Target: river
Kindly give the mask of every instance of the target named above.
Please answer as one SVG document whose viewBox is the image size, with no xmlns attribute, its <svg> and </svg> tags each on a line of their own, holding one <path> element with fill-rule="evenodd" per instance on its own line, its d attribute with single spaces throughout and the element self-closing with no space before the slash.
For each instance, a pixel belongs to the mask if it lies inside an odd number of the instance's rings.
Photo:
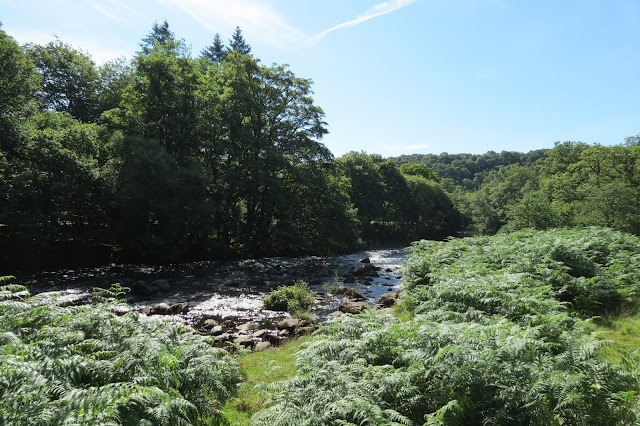
<svg viewBox="0 0 640 426">
<path fill-rule="evenodd" d="M 312 315 L 318 324 L 327 321 L 330 313 L 336 311 L 343 300 L 342 296 L 331 294 L 326 290 L 337 285 L 359 290 L 372 306 L 385 293 L 399 290 L 401 284 L 402 264 L 406 260 L 407 250 L 402 248 L 369 250 L 345 255 L 329 256 L 311 256 L 294 258 L 278 257 L 222 262 L 202 262 L 159 266 L 113 265 L 98 268 L 44 272 L 29 276 L 17 277 L 16 283 L 27 285 L 32 294 L 55 292 L 60 294 L 59 302 L 67 304 L 79 304 L 92 303 L 95 294 L 94 287 L 109 288 L 111 284 L 118 282 L 125 286 L 144 280 L 148 283 L 158 280 L 165 280 L 171 288 L 166 291 L 144 296 L 130 294 L 124 297 L 132 310 L 140 310 L 144 307 L 161 303 L 172 304 L 188 302 L 188 311 L 170 318 L 195 326 L 208 318 L 227 324 L 227 329 L 245 323 L 266 323 L 288 316 L 285 312 L 263 309 L 262 299 L 271 289 L 300 280 L 305 281 L 319 296 L 312 306 Z M 356 274 L 365 265 L 360 261 L 366 258 L 379 270 L 371 276 Z"/>
</svg>

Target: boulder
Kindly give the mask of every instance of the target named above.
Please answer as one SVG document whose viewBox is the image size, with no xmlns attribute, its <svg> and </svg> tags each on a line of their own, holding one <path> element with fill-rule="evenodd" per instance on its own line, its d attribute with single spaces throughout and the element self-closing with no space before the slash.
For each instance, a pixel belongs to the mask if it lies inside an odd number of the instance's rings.
<svg viewBox="0 0 640 426">
<path fill-rule="evenodd" d="M 359 290 L 351 288 L 348 288 L 341 286 L 340 287 L 334 288 L 331 291 L 332 293 L 342 295 L 347 298 L 353 299 L 356 300 L 365 300 L 365 298 Z"/>
<path fill-rule="evenodd" d="M 397 303 L 398 297 L 398 293 L 396 292 L 388 292 L 390 293 L 383 294 L 378 301 L 379 302 L 375 305 L 378 307 L 383 308 L 387 308 L 393 306 Z"/>
<path fill-rule="evenodd" d="M 277 328 L 279 329 L 283 329 L 292 330 L 297 328 L 306 326 L 309 324 L 307 320 L 296 318 L 285 318 L 277 323 Z"/>
<path fill-rule="evenodd" d="M 203 322 L 201 325 L 202 328 L 208 330 L 212 329 L 214 327 L 219 325 L 219 324 L 215 319 L 211 319 L 211 318 L 203 321 Z"/>
<path fill-rule="evenodd" d="M 304 336 L 312 334 L 316 329 L 315 327 L 311 326 L 307 326 L 303 327 L 300 327 L 296 329 L 296 335 L 299 336 Z"/>
<path fill-rule="evenodd" d="M 234 339 L 233 342 L 234 343 L 247 348 L 251 348 L 254 346 L 254 342 L 252 338 L 250 337 L 245 336 L 241 336 Z"/>
<path fill-rule="evenodd" d="M 340 305 L 339 310 L 345 313 L 351 314 L 355 314 L 359 313 L 364 310 L 371 307 L 370 305 L 365 302 L 357 301 L 347 301 Z"/>
<path fill-rule="evenodd" d="M 370 264 L 371 262 L 369 257 L 366 257 L 362 259 L 361 258 L 360 262 L 366 264 Z"/>
<path fill-rule="evenodd" d="M 268 342 L 275 346 L 279 346 L 285 338 L 284 336 L 275 335 L 269 334 L 267 334 L 262 337 L 264 341 Z M 281 330 L 284 331 L 288 331 L 286 330 Z"/>
<path fill-rule="evenodd" d="M 219 325 L 212 327 L 207 333 L 208 335 L 217 336 L 223 333 L 223 327 Z"/>
<path fill-rule="evenodd" d="M 261 329 L 259 330 L 258 330 L 253 333 L 252 332 L 252 337 L 258 338 L 262 338 L 263 336 L 269 332 L 269 330 L 265 329 Z"/>
<path fill-rule="evenodd" d="M 264 341 L 259 343 L 254 347 L 253 351 L 256 352 L 260 352 L 270 348 L 272 345 L 271 343 L 267 341 Z"/>
<path fill-rule="evenodd" d="M 156 280 L 151 283 L 151 287 L 156 291 L 161 292 L 166 292 L 171 290 L 171 287 L 168 281 L 163 279 L 159 279 L 157 280 Z"/>
<path fill-rule="evenodd" d="M 164 303 L 158 303 L 160 304 L 150 305 L 146 306 L 142 308 L 142 312 L 147 315 L 149 316 L 154 315 L 168 315 L 172 312 L 170 312 L 171 307 L 168 304 Z"/>
<path fill-rule="evenodd" d="M 249 323 L 245 323 L 238 326 L 237 329 L 243 331 L 248 331 L 257 330 L 260 328 L 260 324 L 256 323 L 248 322 Z"/>
<path fill-rule="evenodd" d="M 347 278 L 353 277 L 354 278 L 375 277 L 379 276 L 378 270 L 382 269 L 372 264 L 365 264 L 361 267 L 357 268 L 353 268 L 347 272 Z"/>
<path fill-rule="evenodd" d="M 344 312 L 340 311 L 335 311 L 327 315 L 332 318 L 338 317 L 344 315 Z"/>
<path fill-rule="evenodd" d="M 188 312 L 189 308 L 189 303 L 187 302 L 182 302 L 171 305 L 169 308 L 169 312 L 172 314 L 177 314 L 184 313 Z"/>
<path fill-rule="evenodd" d="M 138 280 L 129 285 L 131 289 L 131 293 L 138 296 L 148 296 L 154 294 L 156 291 L 152 286 L 145 281 L 141 280 Z"/>
</svg>

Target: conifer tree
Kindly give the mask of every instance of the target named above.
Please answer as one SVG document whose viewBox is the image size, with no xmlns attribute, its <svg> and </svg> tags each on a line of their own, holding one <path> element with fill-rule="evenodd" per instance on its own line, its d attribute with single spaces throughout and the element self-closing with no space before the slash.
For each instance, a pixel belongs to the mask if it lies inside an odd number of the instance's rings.
<svg viewBox="0 0 640 426">
<path fill-rule="evenodd" d="M 230 46 L 229 51 L 234 51 L 248 56 L 251 52 L 251 48 L 249 44 L 245 40 L 240 29 L 237 25 L 230 42 Z"/>
<path fill-rule="evenodd" d="M 227 53 L 224 45 L 222 42 L 220 35 L 216 33 L 213 40 L 213 44 L 207 47 L 201 51 L 201 56 L 211 63 L 219 63 L 225 60 Z"/>
</svg>

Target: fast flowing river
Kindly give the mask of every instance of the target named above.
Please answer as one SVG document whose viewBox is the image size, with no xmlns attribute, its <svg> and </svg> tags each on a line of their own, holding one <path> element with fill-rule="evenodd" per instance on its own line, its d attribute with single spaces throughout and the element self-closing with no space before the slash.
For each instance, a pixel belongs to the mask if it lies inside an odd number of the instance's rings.
<svg viewBox="0 0 640 426">
<path fill-rule="evenodd" d="M 315 256 L 292 258 L 278 257 L 225 262 L 203 262 L 150 267 L 126 265 L 113 265 L 100 268 L 46 272 L 31 276 L 20 277 L 14 282 L 26 285 L 32 294 L 55 292 L 61 294 L 63 303 L 74 304 L 91 303 L 95 287 L 108 288 L 116 282 L 126 286 L 142 280 L 149 283 L 159 279 L 168 282 L 170 289 L 147 296 L 129 295 L 125 297 L 133 310 L 161 303 L 172 304 L 188 301 L 189 311 L 174 317 L 193 325 L 207 317 L 236 324 L 271 321 L 287 316 L 284 312 L 263 309 L 262 298 L 272 289 L 301 280 L 307 282 L 312 290 L 318 292 L 319 296 L 312 308 L 312 316 L 319 322 L 326 321 L 329 313 L 336 311 L 343 300 L 342 296 L 330 294 L 328 288 L 338 285 L 359 290 L 365 297 L 367 302 L 373 305 L 382 294 L 399 289 L 403 263 L 406 259 L 407 250 L 394 248 L 370 250 L 346 255 L 321 257 Z M 380 269 L 371 276 L 356 274 L 364 265 L 361 260 L 369 258 L 372 265 Z"/>
</svg>

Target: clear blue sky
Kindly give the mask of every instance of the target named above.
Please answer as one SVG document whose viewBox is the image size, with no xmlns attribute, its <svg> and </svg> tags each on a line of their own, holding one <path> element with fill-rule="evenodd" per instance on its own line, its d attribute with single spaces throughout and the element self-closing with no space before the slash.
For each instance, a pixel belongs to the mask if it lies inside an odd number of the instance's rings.
<svg viewBox="0 0 640 426">
<path fill-rule="evenodd" d="M 314 80 L 315 102 L 324 109 L 330 132 L 323 141 L 336 156 L 355 149 L 387 156 L 414 153 L 477 153 L 506 150 L 525 151 L 553 146 L 554 141 L 598 142 L 606 145 L 622 143 L 625 137 L 640 133 L 640 0 L 631 0 L 355 0 L 0 0 L 0 18 L 4 30 L 19 42 L 47 43 L 56 35 L 62 41 L 89 52 L 98 64 L 119 56 L 131 57 L 155 21 L 168 20 L 171 29 L 191 46 L 194 55 L 211 42 L 216 31 L 227 41 L 238 24 L 256 56 L 264 63 L 287 63 L 296 75 Z"/>
</svg>

